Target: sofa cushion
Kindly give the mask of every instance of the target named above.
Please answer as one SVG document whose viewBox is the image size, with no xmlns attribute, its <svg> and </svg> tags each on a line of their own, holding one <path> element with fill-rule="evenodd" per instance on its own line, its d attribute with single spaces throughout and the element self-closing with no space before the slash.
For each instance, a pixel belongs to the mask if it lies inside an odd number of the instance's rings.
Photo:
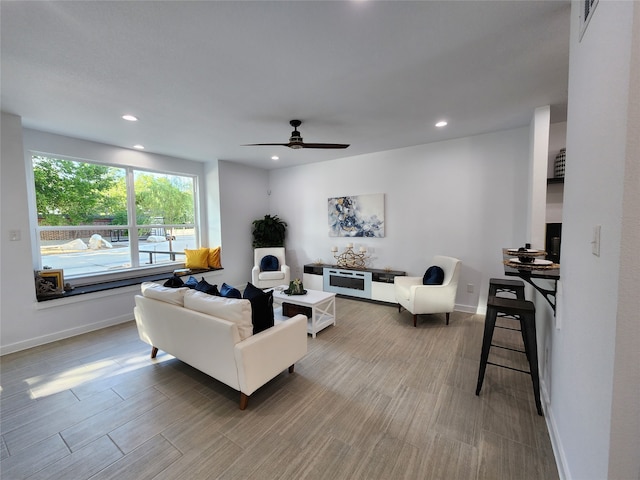
<svg viewBox="0 0 640 480">
<path fill-rule="evenodd" d="M 200 291 L 206 293 L 210 295 L 214 295 L 219 296 L 220 294 L 216 285 L 209 284 L 202 276 L 202 279 L 198 282 L 194 288 L 195 290 Z"/>
<path fill-rule="evenodd" d="M 207 248 L 203 248 L 194 250 L 186 249 L 184 250 L 186 259 L 185 260 L 185 268 L 202 269 L 208 269 L 209 267 L 208 259 L 209 249 Z"/>
<path fill-rule="evenodd" d="M 274 325 L 273 296 L 273 291 L 271 290 L 265 292 L 257 287 L 250 283 L 247 283 L 247 286 L 244 292 L 243 298 L 248 299 L 251 303 L 253 330 L 254 334 L 258 333 L 271 327 Z"/>
<path fill-rule="evenodd" d="M 169 287 L 165 287 L 159 284 L 152 282 L 143 282 L 141 285 L 141 291 L 143 296 L 176 305 L 183 306 L 184 304 L 184 293 L 190 290 L 186 287 L 174 288 Z"/>
<path fill-rule="evenodd" d="M 242 295 L 239 290 L 225 283 L 223 283 L 220 289 L 220 294 L 222 297 L 231 298 L 241 299 Z"/>
<path fill-rule="evenodd" d="M 428 268 L 423 277 L 423 285 L 442 285 L 444 278 L 444 272 L 442 268 L 438 266 L 432 266 Z"/>
<path fill-rule="evenodd" d="M 264 272 L 265 271 L 277 271 L 280 267 L 278 258 L 272 255 L 266 255 L 261 259 L 260 266 L 260 270 Z"/>
<path fill-rule="evenodd" d="M 219 246 L 214 248 L 210 248 L 208 254 L 208 268 L 222 268 L 221 263 L 221 247 Z"/>
<path fill-rule="evenodd" d="M 165 287 L 176 288 L 182 287 L 185 286 L 185 285 L 181 278 L 175 274 L 170 278 L 163 284 Z"/>
<path fill-rule="evenodd" d="M 237 326 L 240 340 L 243 340 L 251 336 L 253 332 L 253 326 L 251 316 L 251 304 L 249 300 L 227 298 L 208 295 L 206 293 L 188 289 L 184 296 L 184 307 L 193 310 L 235 323 Z"/>
</svg>

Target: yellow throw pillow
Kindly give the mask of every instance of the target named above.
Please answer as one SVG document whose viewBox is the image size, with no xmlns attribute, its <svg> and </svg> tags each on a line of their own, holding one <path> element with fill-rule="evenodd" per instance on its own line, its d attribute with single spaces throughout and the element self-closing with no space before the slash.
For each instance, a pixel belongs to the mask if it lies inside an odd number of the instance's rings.
<svg viewBox="0 0 640 480">
<path fill-rule="evenodd" d="M 192 250 L 186 249 L 184 250 L 186 258 L 185 263 L 185 268 L 196 269 L 208 269 L 209 267 L 208 259 L 209 253 L 209 248 L 202 248 L 200 249 Z"/>
<path fill-rule="evenodd" d="M 221 259 L 220 255 L 221 251 L 221 247 L 219 245 L 218 247 L 212 248 L 209 249 L 208 258 L 208 264 L 209 268 L 222 268 L 221 265 Z"/>
</svg>

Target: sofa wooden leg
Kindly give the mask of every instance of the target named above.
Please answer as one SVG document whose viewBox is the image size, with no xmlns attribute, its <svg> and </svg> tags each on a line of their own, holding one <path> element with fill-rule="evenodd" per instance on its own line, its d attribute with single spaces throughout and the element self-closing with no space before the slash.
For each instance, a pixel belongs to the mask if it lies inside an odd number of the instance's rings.
<svg viewBox="0 0 640 480">
<path fill-rule="evenodd" d="M 401 308 L 402 308 L 401 304 L 398 303 L 398 312 L 401 313 Z"/>
<path fill-rule="evenodd" d="M 417 327 L 417 314 L 414 314 L 413 317 L 413 323 L 414 327 Z"/>
<path fill-rule="evenodd" d="M 242 392 L 240 392 L 240 401 L 239 406 L 240 410 L 245 410 L 248 404 L 249 397 L 245 394 Z"/>
<path fill-rule="evenodd" d="M 448 311 L 446 314 L 446 325 L 449 325 L 449 318 L 450 314 Z"/>
<path fill-rule="evenodd" d="M 292 364 L 289 368 L 288 370 L 290 374 L 294 372 L 294 365 L 296 364 Z"/>
<path fill-rule="evenodd" d="M 157 352 L 158 352 L 158 348 L 156 347 L 152 347 L 151 353 L 151 357 L 152 359 L 156 358 Z"/>
</svg>

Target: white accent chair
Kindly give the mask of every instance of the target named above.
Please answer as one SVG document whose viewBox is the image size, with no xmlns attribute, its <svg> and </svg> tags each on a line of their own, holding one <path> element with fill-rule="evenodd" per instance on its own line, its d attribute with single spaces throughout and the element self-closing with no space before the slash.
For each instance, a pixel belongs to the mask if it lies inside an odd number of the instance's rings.
<svg viewBox="0 0 640 480">
<path fill-rule="evenodd" d="M 290 281 L 290 268 L 286 263 L 284 247 L 270 247 L 266 248 L 258 248 L 254 249 L 254 265 L 252 269 L 252 279 L 251 283 L 255 286 L 262 289 L 271 288 L 281 285 L 289 285 Z M 268 255 L 273 255 L 278 259 L 280 268 L 276 271 L 261 271 L 260 266 L 262 259 Z"/>
<path fill-rule="evenodd" d="M 395 294 L 399 312 L 403 307 L 413 314 L 413 325 L 417 327 L 417 316 L 424 314 L 446 313 L 446 325 L 449 325 L 449 315 L 454 309 L 461 264 L 460 259 L 444 256 L 434 256 L 431 264 L 442 268 L 444 272 L 444 279 L 442 285 L 423 285 L 423 277 L 396 276 L 394 282 Z"/>
</svg>

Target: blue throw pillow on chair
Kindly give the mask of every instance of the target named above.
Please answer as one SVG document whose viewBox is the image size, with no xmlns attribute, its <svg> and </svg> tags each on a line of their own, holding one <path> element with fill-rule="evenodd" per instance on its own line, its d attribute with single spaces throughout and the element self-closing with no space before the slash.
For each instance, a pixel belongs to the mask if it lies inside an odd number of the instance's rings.
<svg viewBox="0 0 640 480">
<path fill-rule="evenodd" d="M 432 266 L 428 268 L 423 277 L 423 285 L 442 285 L 444 278 L 444 272 L 442 268 L 437 266 Z"/>
<path fill-rule="evenodd" d="M 272 255 L 267 255 L 262 258 L 260 265 L 260 271 L 278 271 L 280 267 L 279 266 L 279 262 L 278 258 Z"/>
</svg>

